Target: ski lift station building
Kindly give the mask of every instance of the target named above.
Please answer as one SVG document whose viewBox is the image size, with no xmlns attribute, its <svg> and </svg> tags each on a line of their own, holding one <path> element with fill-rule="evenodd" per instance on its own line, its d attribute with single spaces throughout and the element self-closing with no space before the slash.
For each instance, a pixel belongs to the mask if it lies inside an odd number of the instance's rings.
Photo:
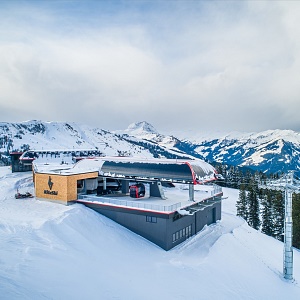
<svg viewBox="0 0 300 300">
<path fill-rule="evenodd" d="M 115 221 L 166 250 L 170 249 L 202 230 L 205 225 L 209 225 L 221 219 L 221 205 L 222 189 L 213 183 L 216 178 L 215 168 L 202 160 L 142 159 L 136 159 L 129 157 L 98 157 L 100 158 L 84 159 L 73 165 L 46 165 L 33 163 L 33 170 L 36 198 L 65 204 L 80 203 Z M 139 187 L 143 187 L 144 193 L 138 194 Z M 136 193 L 128 192 L 135 188 Z"/>
</svg>

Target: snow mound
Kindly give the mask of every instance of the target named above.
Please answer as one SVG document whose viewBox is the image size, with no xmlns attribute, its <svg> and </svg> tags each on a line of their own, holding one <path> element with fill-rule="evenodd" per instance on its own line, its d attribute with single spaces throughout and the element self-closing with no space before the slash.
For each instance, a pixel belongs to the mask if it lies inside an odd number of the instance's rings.
<svg viewBox="0 0 300 300">
<path fill-rule="evenodd" d="M 300 251 L 294 251 L 294 282 L 288 282 L 282 279 L 282 257 L 283 243 L 266 236 L 248 226 L 242 219 L 235 216 L 235 203 L 238 196 L 238 190 L 224 189 L 224 195 L 229 198 L 223 202 L 223 213 L 221 221 L 205 228 L 199 233 L 168 252 L 101 215 L 79 204 L 68 206 L 38 201 L 34 199 L 16 200 L 13 196 L 15 183 L 24 188 L 30 188 L 28 181 L 30 174 L 11 174 L 9 169 L 1 167 L 0 172 L 0 291 L 1 299 L 129 299 L 208 299 L 212 297 L 216 299 L 299 299 L 300 293 L 298 282 L 300 275 Z"/>
</svg>

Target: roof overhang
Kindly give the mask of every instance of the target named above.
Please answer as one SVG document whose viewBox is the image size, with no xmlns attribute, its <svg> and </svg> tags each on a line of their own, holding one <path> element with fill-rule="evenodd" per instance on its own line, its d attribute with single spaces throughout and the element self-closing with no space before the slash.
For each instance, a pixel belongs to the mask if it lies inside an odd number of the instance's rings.
<svg viewBox="0 0 300 300">
<path fill-rule="evenodd" d="M 202 184 L 216 179 L 215 175 L 216 171 L 211 165 L 201 160 L 187 160 L 165 159 L 143 159 L 128 157 L 100 157 L 102 158 L 85 159 L 81 160 L 70 169 L 69 172 L 78 172 L 84 170 L 88 171 L 89 170 L 98 171 L 100 176 L 119 178 L 152 181 L 166 181 L 182 183 Z"/>
</svg>

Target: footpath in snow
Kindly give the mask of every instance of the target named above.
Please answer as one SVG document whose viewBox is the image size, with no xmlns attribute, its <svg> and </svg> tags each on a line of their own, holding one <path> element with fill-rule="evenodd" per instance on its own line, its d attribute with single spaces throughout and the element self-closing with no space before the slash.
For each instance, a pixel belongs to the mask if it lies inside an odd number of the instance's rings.
<svg viewBox="0 0 300 300">
<path fill-rule="evenodd" d="M 283 244 L 275 239 L 262 234 L 251 228 L 240 218 L 235 216 L 236 212 L 235 205 L 239 191 L 231 189 L 224 189 L 224 196 L 228 197 L 222 204 L 222 220 L 216 224 L 206 227 L 199 233 L 173 249 L 167 252 L 148 241 L 101 215 L 79 204 L 68 206 L 28 199 L 15 199 L 14 195 L 18 187 L 21 192 L 33 192 L 31 173 L 12 173 L 8 167 L 0 167 L 0 299 L 114 299 L 228 299 L 300 299 L 300 252 L 294 249 L 294 282 L 289 282 L 283 279 L 282 272 Z"/>
</svg>

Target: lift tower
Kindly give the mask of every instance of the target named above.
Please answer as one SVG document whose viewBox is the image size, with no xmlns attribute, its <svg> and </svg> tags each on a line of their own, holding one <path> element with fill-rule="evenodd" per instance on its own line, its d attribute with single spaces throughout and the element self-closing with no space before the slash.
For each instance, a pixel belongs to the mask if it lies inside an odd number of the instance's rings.
<svg viewBox="0 0 300 300">
<path fill-rule="evenodd" d="M 284 175 L 280 178 L 276 180 L 269 180 L 264 183 L 259 185 L 260 188 L 264 188 L 274 190 L 280 190 L 284 192 L 285 198 L 285 210 L 284 233 L 284 251 L 283 270 L 284 278 L 288 280 L 293 280 L 293 255 L 292 238 L 293 232 L 292 209 L 292 193 L 300 193 L 300 181 L 295 179 L 293 170 L 288 172 L 288 173 Z"/>
</svg>

